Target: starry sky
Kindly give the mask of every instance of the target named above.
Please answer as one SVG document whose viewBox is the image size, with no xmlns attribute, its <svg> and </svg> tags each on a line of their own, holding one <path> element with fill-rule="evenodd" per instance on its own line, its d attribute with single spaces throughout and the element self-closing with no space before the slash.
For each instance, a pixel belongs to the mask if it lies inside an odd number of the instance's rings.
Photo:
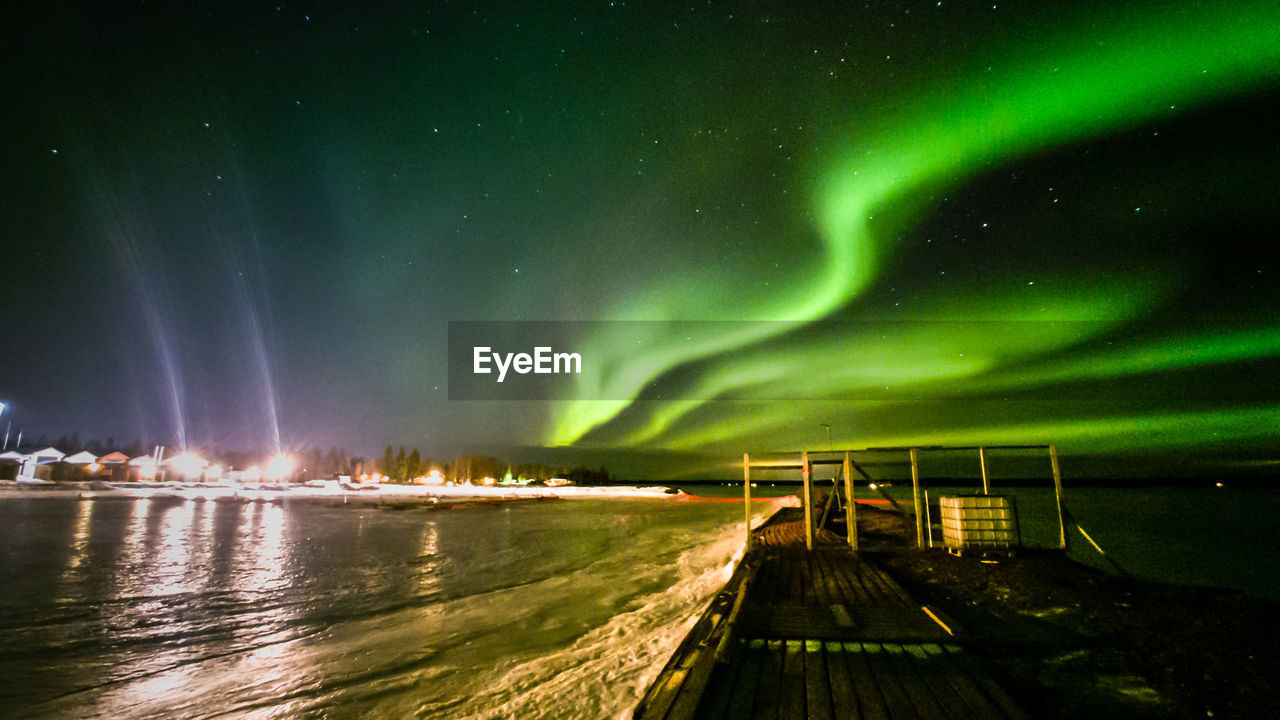
<svg viewBox="0 0 1280 720">
<path fill-rule="evenodd" d="M 336 445 L 370 456 L 388 442 L 439 453 L 549 446 L 605 463 L 623 477 L 714 473 L 742 452 L 825 447 L 829 425 L 834 445 L 1057 443 L 1076 475 L 1271 474 L 1280 464 L 1280 259 L 1275 229 L 1280 211 L 1280 7 L 1273 2 L 933 2 L 808 4 L 775 2 L 622 3 L 394 3 L 376 10 L 317 3 L 22 3 L 11 11 L 3 193 L 5 347 L 0 390 L 14 432 L 243 449 Z M 537 400 L 450 400 L 446 351 L 450 321 L 573 321 L 563 343 L 602 371 Z"/>
</svg>

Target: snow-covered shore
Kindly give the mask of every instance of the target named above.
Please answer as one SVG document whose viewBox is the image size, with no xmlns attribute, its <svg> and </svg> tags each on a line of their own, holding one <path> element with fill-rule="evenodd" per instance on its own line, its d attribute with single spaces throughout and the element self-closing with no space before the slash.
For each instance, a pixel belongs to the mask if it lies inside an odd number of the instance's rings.
<svg viewBox="0 0 1280 720">
<path fill-rule="evenodd" d="M 0 498 L 70 497 L 93 498 L 161 498 L 168 497 L 199 500 L 273 501 L 288 499 L 320 498 L 363 499 L 391 501 L 446 500 L 453 502 L 510 500 L 548 498 L 570 499 L 591 498 L 653 498 L 672 497 L 677 493 L 665 487 L 607 486 L 429 486 L 362 483 L 348 483 L 325 481 L 288 485 L 261 483 L 135 483 L 73 482 L 64 483 L 0 481 Z"/>
</svg>

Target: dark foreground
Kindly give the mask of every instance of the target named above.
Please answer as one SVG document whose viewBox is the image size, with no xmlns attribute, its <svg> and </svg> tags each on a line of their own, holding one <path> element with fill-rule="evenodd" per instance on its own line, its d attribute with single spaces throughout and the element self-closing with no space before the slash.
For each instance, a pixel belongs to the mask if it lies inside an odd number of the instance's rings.
<svg viewBox="0 0 1280 720">
<path fill-rule="evenodd" d="M 1236 591 L 1178 586 L 1129 579 L 1080 565 L 1053 551 L 1025 551 L 1014 558 L 993 564 L 936 551 L 879 553 L 875 561 L 920 601 L 936 605 L 953 617 L 975 640 L 966 646 L 1007 690 L 1038 718 L 1280 718 L 1280 704 L 1275 685 L 1280 669 L 1280 603 L 1253 598 Z M 874 510 L 859 513 L 859 525 L 870 542 L 900 546 L 915 535 L 913 526 L 896 514 Z M 1258 557 L 1259 572 L 1267 572 L 1274 560 Z"/>
<path fill-rule="evenodd" d="M 783 510 L 755 534 L 757 546 L 672 658 L 637 711 L 637 717 L 830 717 L 1259 718 L 1280 716 L 1270 685 L 1280 664 L 1280 632 L 1273 623 L 1279 605 L 1233 592 L 1135 581 L 1082 566 L 1059 553 L 1025 551 L 999 562 L 910 549 L 915 529 L 900 515 L 870 508 L 858 515 L 863 552 L 853 555 L 829 532 L 812 551 L 804 551 L 798 510 Z"/>
</svg>

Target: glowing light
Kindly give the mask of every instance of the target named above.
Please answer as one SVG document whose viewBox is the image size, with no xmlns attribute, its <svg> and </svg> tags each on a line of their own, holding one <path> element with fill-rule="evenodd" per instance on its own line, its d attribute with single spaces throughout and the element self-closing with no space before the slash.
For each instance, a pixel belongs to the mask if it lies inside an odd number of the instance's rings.
<svg viewBox="0 0 1280 720">
<path fill-rule="evenodd" d="M 277 454 L 268 463 L 263 472 L 263 476 L 269 480 L 279 480 L 286 477 L 291 476 L 295 469 L 296 465 L 293 459 L 284 454 Z"/>
<path fill-rule="evenodd" d="M 153 479 L 156 475 L 157 469 L 156 464 L 152 461 L 147 461 L 139 466 L 139 474 L 141 478 L 148 479 Z"/>
<path fill-rule="evenodd" d="M 248 468 L 241 473 L 241 480 L 244 482 L 259 482 L 262 477 L 262 470 L 256 465 Z"/>
<path fill-rule="evenodd" d="M 90 473 L 95 473 L 103 467 L 99 463 L 95 462 L 91 463 L 87 466 L 87 471 Z"/>
<path fill-rule="evenodd" d="M 169 460 L 169 464 L 175 471 L 188 478 L 197 477 L 202 475 L 204 467 L 204 461 L 194 454 L 189 452 L 184 452 L 175 456 Z"/>
<path fill-rule="evenodd" d="M 203 475 L 205 481 L 210 482 L 214 482 L 222 478 L 224 469 L 221 465 L 214 463 L 205 468 Z"/>
</svg>

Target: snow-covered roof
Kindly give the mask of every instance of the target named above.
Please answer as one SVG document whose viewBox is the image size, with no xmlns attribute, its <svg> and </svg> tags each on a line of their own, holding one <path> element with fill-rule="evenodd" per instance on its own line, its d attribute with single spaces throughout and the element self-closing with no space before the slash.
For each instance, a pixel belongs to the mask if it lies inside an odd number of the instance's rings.
<svg viewBox="0 0 1280 720">
<path fill-rule="evenodd" d="M 96 462 L 97 456 L 87 451 L 81 451 L 74 454 L 62 457 L 64 463 L 86 465 Z"/>
</svg>

